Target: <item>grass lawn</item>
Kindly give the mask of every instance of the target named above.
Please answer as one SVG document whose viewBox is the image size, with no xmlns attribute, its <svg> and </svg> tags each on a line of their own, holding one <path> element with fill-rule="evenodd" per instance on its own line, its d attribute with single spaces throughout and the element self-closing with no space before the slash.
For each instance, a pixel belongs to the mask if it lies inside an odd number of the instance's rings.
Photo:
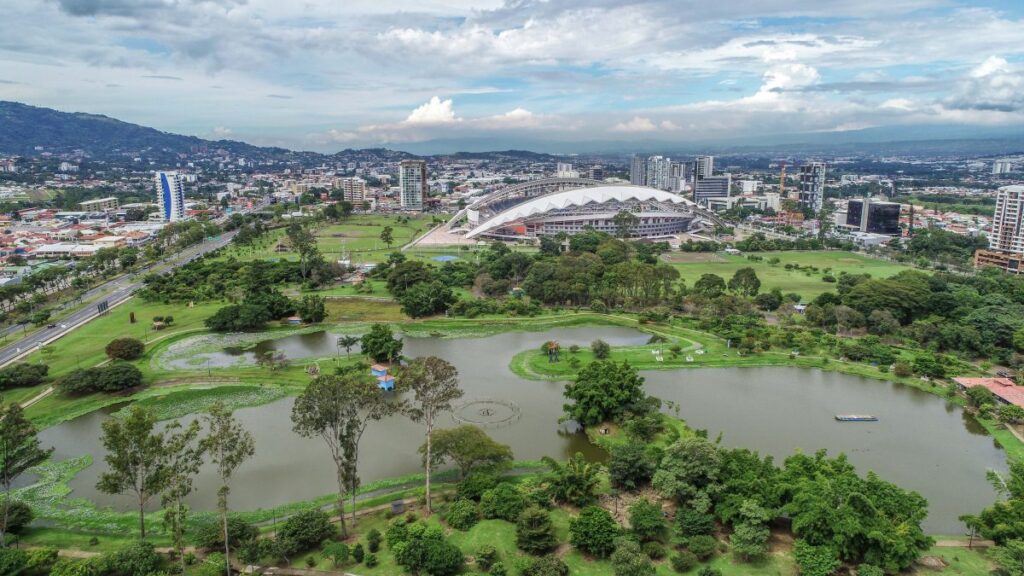
<svg viewBox="0 0 1024 576">
<path fill-rule="evenodd" d="M 763 257 L 761 261 L 749 261 L 745 255 L 737 256 L 721 253 L 709 254 L 671 253 L 662 257 L 677 269 L 688 287 L 692 287 L 701 275 L 709 273 L 718 275 L 728 281 L 739 268 L 752 266 L 761 282 L 760 292 L 766 292 L 778 287 L 783 293 L 795 292 L 803 296 L 805 302 L 823 292 L 835 290 L 835 284 L 824 282 L 825 270 L 830 269 L 830 275 L 837 277 L 841 272 L 856 273 L 867 273 L 877 278 L 891 276 L 910 267 L 850 252 L 840 251 L 786 251 L 782 252 L 760 252 L 752 255 Z M 797 264 L 804 267 L 811 266 L 819 268 L 817 272 L 784 268 L 786 264 Z M 774 257 L 780 258 L 780 264 L 772 265 L 767 262 Z"/>
</svg>

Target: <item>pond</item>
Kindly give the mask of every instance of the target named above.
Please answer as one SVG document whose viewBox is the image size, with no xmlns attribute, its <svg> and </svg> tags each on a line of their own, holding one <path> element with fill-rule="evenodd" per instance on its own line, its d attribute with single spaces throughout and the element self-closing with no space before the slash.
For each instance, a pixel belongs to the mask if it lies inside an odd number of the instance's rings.
<svg viewBox="0 0 1024 576">
<path fill-rule="evenodd" d="M 925 529 L 942 535 L 962 532 L 958 515 L 976 512 L 995 498 L 985 478 L 986 468 L 1005 469 L 1005 455 L 966 412 L 938 397 L 912 388 L 842 374 L 788 367 L 667 370 L 643 373 L 650 394 L 680 404 L 679 414 L 692 427 L 708 430 L 711 438 L 721 434 L 725 446 L 746 447 L 782 459 L 799 449 L 809 453 L 824 448 L 834 455 L 844 451 L 862 474 L 872 469 L 884 478 L 925 495 L 931 506 Z M 516 459 L 531 460 L 547 455 L 560 460 L 579 450 L 596 460 L 604 456 L 580 434 L 569 433 L 557 422 L 562 413 L 562 383 L 521 380 L 507 368 L 513 354 L 554 338 L 566 347 L 600 338 L 614 345 L 643 344 L 648 335 L 631 329 L 614 327 L 554 329 L 547 332 L 515 332 L 486 337 L 457 339 L 406 337 L 405 352 L 408 356 L 436 355 L 456 365 L 466 395 L 457 413 L 462 419 L 501 422 L 487 431 L 498 441 L 512 445 Z M 255 437 L 257 455 L 241 467 L 230 490 L 233 509 L 257 509 L 316 497 L 335 491 L 333 465 L 321 440 L 303 440 L 291 431 L 290 411 L 293 399 L 287 398 L 262 406 L 238 410 L 236 414 Z M 419 471 L 422 429 L 401 417 L 372 424 L 364 438 L 360 473 L 364 483 Z M 103 468 L 99 426 L 107 414 L 98 411 L 42 432 L 43 445 L 56 446 L 56 459 L 93 453 L 96 463 L 72 480 L 73 496 L 93 499 L 98 505 L 131 511 L 131 499 L 97 493 L 94 485 Z M 335 335 L 321 332 L 286 337 L 257 347 L 284 351 L 290 359 L 333 354 Z M 197 509 L 214 509 L 216 500 L 216 483 L 211 469 L 202 470 L 190 503 Z M 215 363 L 252 360 L 253 350 L 232 349 L 206 355 Z M 867 413 L 879 416 L 879 422 L 841 423 L 833 420 L 836 413 Z M 456 425 L 455 419 L 445 416 L 442 425 Z"/>
</svg>

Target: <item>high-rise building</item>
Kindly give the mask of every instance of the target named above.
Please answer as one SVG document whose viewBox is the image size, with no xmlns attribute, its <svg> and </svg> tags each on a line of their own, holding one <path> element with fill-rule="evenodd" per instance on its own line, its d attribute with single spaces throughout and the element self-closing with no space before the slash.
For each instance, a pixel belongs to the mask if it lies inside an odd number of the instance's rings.
<svg viewBox="0 0 1024 576">
<path fill-rule="evenodd" d="M 575 178 L 579 177 L 579 172 L 574 170 L 572 163 L 563 163 L 559 162 L 561 163 L 557 163 L 556 172 L 556 177 L 561 178 Z"/>
<path fill-rule="evenodd" d="M 400 204 L 403 209 L 412 210 L 422 210 L 424 198 L 426 197 L 428 183 L 426 161 L 422 160 L 403 160 L 400 164 Z"/>
<path fill-rule="evenodd" d="M 601 181 L 605 180 L 604 179 L 604 171 L 603 166 L 598 165 L 589 167 L 588 175 L 589 179 Z"/>
<path fill-rule="evenodd" d="M 816 213 L 822 210 L 824 195 L 824 186 L 826 170 L 826 164 L 823 162 L 809 162 L 800 167 L 799 181 L 800 185 L 798 198 L 801 207 L 810 208 Z"/>
<path fill-rule="evenodd" d="M 709 155 L 700 155 L 695 158 L 693 174 L 696 179 L 701 179 L 705 177 L 709 177 L 713 175 L 713 171 L 714 157 Z"/>
<path fill-rule="evenodd" d="M 341 191 L 343 200 L 353 203 L 360 203 L 364 201 L 366 196 L 366 183 L 363 179 L 356 177 L 347 177 L 341 179 L 338 183 Z"/>
<path fill-rule="evenodd" d="M 1013 161 L 1006 159 L 999 159 L 994 161 L 993 160 L 992 174 L 997 175 L 1006 174 L 1012 172 L 1014 168 Z"/>
<path fill-rule="evenodd" d="M 164 221 L 172 222 L 184 220 L 185 216 L 184 176 L 180 173 L 159 171 L 154 174 L 154 190 L 156 194 L 159 213 Z"/>
<path fill-rule="evenodd" d="M 646 162 L 644 158 L 638 155 L 634 154 L 631 160 L 630 173 L 630 183 L 633 185 L 637 185 L 641 186 L 646 185 Z"/>
<path fill-rule="evenodd" d="M 989 250 L 978 250 L 975 254 L 975 266 L 979 268 L 985 266 L 996 266 L 1008 272 L 1018 274 L 1024 273 L 1024 185 L 1014 185 L 1001 187 L 997 192 L 995 213 L 992 222 L 992 230 L 989 236 Z"/>
<path fill-rule="evenodd" d="M 853 199 L 848 201 L 847 210 L 846 225 L 863 232 L 896 236 L 901 234 L 899 221 L 900 217 L 901 207 L 900 203 L 876 201 L 869 198 Z"/>
<path fill-rule="evenodd" d="M 731 174 L 726 173 L 718 176 L 707 176 L 697 180 L 696 179 L 694 191 L 694 202 L 700 204 L 705 201 L 712 198 L 727 198 L 730 196 L 731 182 Z"/>
<path fill-rule="evenodd" d="M 667 191 L 673 188 L 671 180 L 672 168 L 672 162 L 670 158 L 659 156 L 652 156 L 646 159 L 646 171 L 645 184 L 650 187 Z"/>
</svg>

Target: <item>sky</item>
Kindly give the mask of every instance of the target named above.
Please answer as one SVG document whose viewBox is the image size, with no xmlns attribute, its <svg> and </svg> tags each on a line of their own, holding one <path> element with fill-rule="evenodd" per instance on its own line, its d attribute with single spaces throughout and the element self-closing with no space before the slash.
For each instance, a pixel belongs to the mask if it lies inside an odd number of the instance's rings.
<svg viewBox="0 0 1024 576">
<path fill-rule="evenodd" d="M 933 126 L 1024 127 L 1024 2 L 1004 0 L 977 2 L 914 0 L 503 0 L 4 0 L 0 12 L 0 98 L 67 111 L 98 113 L 171 132 L 320 151 L 443 140 L 677 142 L 741 139 L 754 143 L 781 134 L 839 133 L 864 129 Z"/>
</svg>

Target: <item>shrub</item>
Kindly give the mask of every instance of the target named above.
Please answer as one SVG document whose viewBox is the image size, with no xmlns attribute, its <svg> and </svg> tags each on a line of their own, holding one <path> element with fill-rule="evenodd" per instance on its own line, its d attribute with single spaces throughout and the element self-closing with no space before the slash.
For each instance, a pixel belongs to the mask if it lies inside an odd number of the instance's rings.
<svg viewBox="0 0 1024 576">
<path fill-rule="evenodd" d="M 31 364 L 19 362 L 10 365 L 0 369 L 0 389 L 6 390 L 10 388 L 29 387 L 38 385 L 44 382 L 48 373 L 48 366 L 44 364 Z"/>
<path fill-rule="evenodd" d="M 661 507 L 645 499 L 640 499 L 629 507 L 630 528 L 640 542 L 659 541 L 664 537 L 665 525 Z"/>
<path fill-rule="evenodd" d="M 898 377 L 908 377 L 912 375 L 913 371 L 911 365 L 906 362 L 901 361 L 895 363 L 893 369 L 893 373 Z"/>
<path fill-rule="evenodd" d="M 124 362 L 118 361 L 105 366 L 74 370 L 57 381 L 57 386 L 62 392 L 70 394 L 82 394 L 96 392 L 116 392 L 139 386 L 142 382 L 142 374 L 136 366 Z"/>
<path fill-rule="evenodd" d="M 133 576 L 154 574 L 158 572 L 163 562 L 163 558 L 155 551 L 153 544 L 145 541 L 135 541 L 127 546 L 117 551 L 103 556 L 106 567 L 104 574 Z"/>
<path fill-rule="evenodd" d="M 320 510 L 308 510 L 290 516 L 278 531 L 278 538 L 294 541 L 298 550 L 307 550 L 316 546 L 321 542 L 335 535 L 336 531 L 335 527 L 330 521 L 328 514 Z"/>
<path fill-rule="evenodd" d="M 129 360 L 134 360 L 140 358 L 143 354 L 145 346 L 139 339 L 125 337 L 116 339 L 108 343 L 105 349 L 106 354 L 110 359 Z"/>
<path fill-rule="evenodd" d="M 793 549 L 793 554 L 800 571 L 801 576 L 830 576 L 841 564 L 835 551 L 827 546 L 814 546 L 799 538 L 795 543 Z"/>
<path fill-rule="evenodd" d="M 714 568 L 710 566 L 704 566 L 698 571 L 697 576 L 722 576 L 721 570 Z"/>
<path fill-rule="evenodd" d="M 362 543 L 357 543 L 352 550 L 352 557 L 356 563 L 362 563 L 365 556 L 365 552 Z"/>
<path fill-rule="evenodd" d="M 569 572 L 569 568 L 561 559 L 550 555 L 535 559 L 527 566 L 522 571 L 522 576 L 568 576 Z"/>
<path fill-rule="evenodd" d="M 614 550 L 615 540 L 619 534 L 619 526 L 607 510 L 594 506 L 588 506 L 581 511 L 580 515 L 570 521 L 570 542 L 577 548 L 586 553 L 599 557 L 606 557 Z"/>
<path fill-rule="evenodd" d="M 367 568 L 373 568 L 378 565 L 378 559 L 376 554 L 370 552 L 365 558 L 365 563 L 364 563 Z"/>
<path fill-rule="evenodd" d="M 368 532 L 367 537 L 368 551 L 372 553 L 376 553 L 380 548 L 381 538 L 381 534 L 379 530 L 374 528 Z"/>
<path fill-rule="evenodd" d="M 714 536 L 708 535 L 699 535 L 689 538 L 687 547 L 699 560 L 704 561 L 712 557 L 716 553 L 718 546 L 718 541 Z"/>
<path fill-rule="evenodd" d="M 305 563 L 307 567 L 312 569 L 313 568 L 317 565 L 317 560 L 315 556 L 314 555 L 306 556 Z"/>
<path fill-rule="evenodd" d="M 458 498 L 462 498 L 479 501 L 483 493 L 498 486 L 499 480 L 496 475 L 482 472 L 473 472 L 458 484 L 456 492 Z"/>
<path fill-rule="evenodd" d="M 201 523 L 193 530 L 192 540 L 196 547 L 202 549 L 222 549 L 224 544 L 223 539 L 222 526 L 220 522 L 215 520 Z M 250 524 L 239 518 L 228 516 L 228 532 L 231 547 L 238 547 L 243 543 L 256 539 L 260 532 L 254 525 Z"/>
<path fill-rule="evenodd" d="M 477 506 L 473 501 L 465 499 L 458 499 L 449 505 L 445 515 L 445 521 L 453 528 L 464 531 L 475 525 L 479 517 Z"/>
<path fill-rule="evenodd" d="M 884 570 L 875 565 L 867 564 L 862 564 L 858 566 L 858 567 L 856 572 L 857 576 L 885 576 Z"/>
<path fill-rule="evenodd" d="M 650 541 L 645 543 L 641 547 L 643 552 L 652 560 L 659 560 L 664 558 L 667 553 L 664 545 L 659 542 Z"/>
<path fill-rule="evenodd" d="M 329 542 L 323 549 L 323 554 L 332 560 L 333 565 L 337 567 L 345 563 L 349 560 L 350 552 L 349 548 L 344 542 Z"/>
<path fill-rule="evenodd" d="M 609 357 L 611 352 L 611 348 L 609 344 L 602 340 L 599 339 L 592 342 L 591 346 L 591 350 L 595 358 L 600 359 L 605 359 Z"/>
<path fill-rule="evenodd" d="M 627 538 L 618 538 L 615 549 L 610 558 L 615 576 L 655 576 L 655 569 L 651 562 L 649 557 L 643 554 L 640 545 L 636 542 Z"/>
<path fill-rule="evenodd" d="M 4 548 L 0 548 L 0 574 L 7 576 L 12 576 L 17 574 L 25 568 L 28 562 L 28 555 L 24 550 L 8 547 Z"/>
<path fill-rule="evenodd" d="M 671 565 L 674 571 L 681 573 L 687 572 L 693 569 L 699 562 L 698 558 L 690 550 L 683 550 L 677 554 L 673 555 L 670 560 Z"/>
<path fill-rule="evenodd" d="M 646 444 L 637 440 L 631 440 L 623 444 L 616 444 L 611 448 L 607 467 L 610 481 L 614 487 L 630 490 L 634 490 L 650 482 L 654 472 L 656 463 L 647 452 Z"/>
<path fill-rule="evenodd" d="M 487 571 L 500 560 L 497 550 L 492 545 L 484 544 L 477 550 L 475 558 L 476 558 L 475 562 L 478 568 L 483 571 Z"/>
<path fill-rule="evenodd" d="M 392 521 L 385 532 L 385 540 L 389 549 L 393 549 L 397 543 L 408 541 L 407 540 L 409 536 L 406 519 L 399 517 Z"/>
<path fill-rule="evenodd" d="M 558 543 L 550 516 L 547 511 L 537 507 L 532 507 L 523 511 L 517 522 L 516 531 L 516 543 L 518 548 L 532 554 L 544 554 L 555 548 Z"/>
<path fill-rule="evenodd" d="M 525 500 L 523 496 L 513 484 L 503 483 L 483 493 L 480 503 L 481 514 L 487 519 L 501 519 L 512 522 L 516 521 L 525 507 Z"/>
<path fill-rule="evenodd" d="M 679 536 L 683 538 L 689 538 L 695 536 L 712 534 L 714 530 L 714 516 L 708 513 L 701 512 L 689 507 L 678 509 L 676 516 L 676 531 Z"/>
<path fill-rule="evenodd" d="M 508 573 L 507 570 L 502 562 L 497 562 L 491 566 L 488 572 L 489 576 L 507 576 Z"/>
<path fill-rule="evenodd" d="M 226 573 L 227 561 L 224 555 L 218 552 L 207 555 L 201 564 L 193 570 L 189 572 L 189 576 L 219 576 Z"/>
</svg>

